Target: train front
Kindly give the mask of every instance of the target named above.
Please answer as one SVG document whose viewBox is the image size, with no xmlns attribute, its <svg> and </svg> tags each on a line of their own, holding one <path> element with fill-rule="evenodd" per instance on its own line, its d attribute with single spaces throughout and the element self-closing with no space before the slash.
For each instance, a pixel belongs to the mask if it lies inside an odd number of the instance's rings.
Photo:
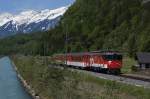
<svg viewBox="0 0 150 99">
<path fill-rule="evenodd" d="M 105 53 L 107 54 L 103 55 L 104 60 L 105 58 L 105 63 L 107 64 L 108 68 L 108 72 L 113 72 L 120 73 L 120 69 L 122 68 L 122 54 L 120 53 Z"/>
</svg>

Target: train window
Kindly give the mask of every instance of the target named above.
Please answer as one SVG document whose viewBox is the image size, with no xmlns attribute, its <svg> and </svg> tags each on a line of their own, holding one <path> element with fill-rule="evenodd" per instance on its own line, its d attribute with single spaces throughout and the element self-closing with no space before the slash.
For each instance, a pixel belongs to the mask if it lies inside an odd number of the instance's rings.
<svg viewBox="0 0 150 99">
<path fill-rule="evenodd" d="M 109 60 L 122 60 L 122 55 L 117 55 L 113 54 L 115 55 L 103 55 L 104 59 Z"/>
</svg>

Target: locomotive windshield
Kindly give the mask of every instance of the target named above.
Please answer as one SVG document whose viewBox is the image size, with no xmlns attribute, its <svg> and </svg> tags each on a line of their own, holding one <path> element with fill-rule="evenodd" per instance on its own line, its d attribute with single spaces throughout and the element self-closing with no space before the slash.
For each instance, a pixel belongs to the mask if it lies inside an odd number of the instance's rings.
<svg viewBox="0 0 150 99">
<path fill-rule="evenodd" d="M 109 60 L 122 60 L 122 55 L 119 55 L 115 54 L 113 55 L 103 55 L 104 59 Z"/>
</svg>

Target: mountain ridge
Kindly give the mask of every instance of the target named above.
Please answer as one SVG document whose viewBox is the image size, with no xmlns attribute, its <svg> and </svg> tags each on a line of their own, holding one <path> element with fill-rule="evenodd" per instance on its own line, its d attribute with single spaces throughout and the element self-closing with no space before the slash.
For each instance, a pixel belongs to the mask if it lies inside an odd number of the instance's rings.
<svg viewBox="0 0 150 99">
<path fill-rule="evenodd" d="M 64 7 L 62 7 L 52 10 L 47 9 L 39 11 L 30 10 L 21 12 L 20 13 L 15 15 L 13 14 L 8 13 L 0 14 L 0 37 L 3 37 L 16 34 L 19 33 L 28 33 L 32 32 L 45 31 L 55 27 L 58 23 L 63 14 L 65 13 L 68 8 L 68 6 Z"/>
</svg>

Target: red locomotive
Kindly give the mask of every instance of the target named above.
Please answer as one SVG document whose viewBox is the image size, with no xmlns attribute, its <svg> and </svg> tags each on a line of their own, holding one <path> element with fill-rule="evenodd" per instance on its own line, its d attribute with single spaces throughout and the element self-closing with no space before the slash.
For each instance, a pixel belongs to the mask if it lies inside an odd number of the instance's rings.
<svg viewBox="0 0 150 99">
<path fill-rule="evenodd" d="M 67 65 L 67 66 L 71 66 L 76 68 L 80 68 L 90 70 L 104 71 L 108 73 L 111 73 L 116 74 L 120 73 L 120 70 L 122 66 L 122 54 L 118 52 L 108 51 L 102 51 L 100 52 L 89 52 L 79 53 L 75 53 L 59 54 L 55 55 L 55 59 L 58 61 L 60 61 Z"/>
</svg>

